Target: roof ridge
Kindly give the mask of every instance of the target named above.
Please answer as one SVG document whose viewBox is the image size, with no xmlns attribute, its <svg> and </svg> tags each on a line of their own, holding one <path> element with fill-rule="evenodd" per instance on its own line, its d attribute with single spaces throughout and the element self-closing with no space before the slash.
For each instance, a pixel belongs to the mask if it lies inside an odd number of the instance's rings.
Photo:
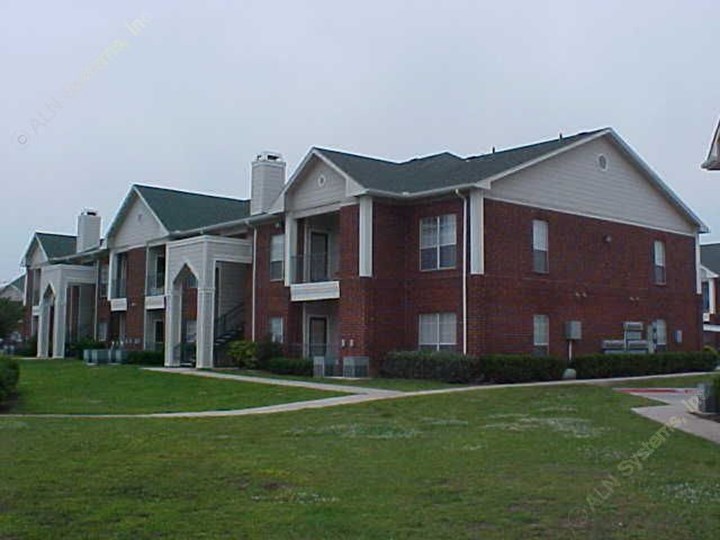
<svg viewBox="0 0 720 540">
<path fill-rule="evenodd" d="M 179 194 L 210 198 L 220 199 L 237 202 L 247 202 L 250 200 L 223 195 L 218 195 L 172 188 L 134 183 L 133 187 L 141 189 L 148 189 L 174 193 Z"/>
<path fill-rule="evenodd" d="M 63 233 L 59 233 L 40 231 L 35 231 L 35 234 L 38 235 L 53 236 L 60 237 L 73 238 L 77 238 L 77 235 Z"/>
<path fill-rule="evenodd" d="M 494 156 L 531 148 L 535 148 L 542 145 L 556 142 L 565 141 L 572 139 L 577 139 L 582 137 L 597 134 L 606 131 L 611 128 L 602 128 L 584 132 L 579 132 L 571 135 L 558 137 L 551 139 L 547 139 L 539 141 L 518 146 L 511 147 L 500 150 L 466 157 L 465 159 L 468 160 Z"/>
<path fill-rule="evenodd" d="M 369 160 L 391 165 L 398 165 L 402 163 L 381 158 L 362 154 L 358 154 L 340 150 L 318 147 L 313 147 L 313 149 L 318 151 L 322 153 L 323 152 L 333 153 L 351 157 Z"/>
</svg>

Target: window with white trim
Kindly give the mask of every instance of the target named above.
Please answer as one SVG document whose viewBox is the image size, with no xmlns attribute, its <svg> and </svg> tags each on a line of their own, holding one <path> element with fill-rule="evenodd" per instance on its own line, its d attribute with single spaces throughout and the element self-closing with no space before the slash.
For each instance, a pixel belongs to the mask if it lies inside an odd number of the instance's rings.
<svg viewBox="0 0 720 540">
<path fill-rule="evenodd" d="M 455 313 L 433 313 L 419 315 L 419 349 L 425 351 L 455 351 L 457 342 L 456 336 L 457 330 L 457 319 Z"/>
<path fill-rule="evenodd" d="M 664 242 L 657 240 L 654 243 L 653 251 L 654 271 L 654 284 L 666 284 L 666 255 Z"/>
<path fill-rule="evenodd" d="M 549 316 L 541 314 L 536 314 L 533 318 L 533 354 L 537 356 L 545 356 L 549 354 Z"/>
<path fill-rule="evenodd" d="M 532 238 L 533 254 L 533 271 L 537 273 L 549 273 L 548 247 L 548 224 L 546 221 L 538 220 L 533 220 Z"/>
<path fill-rule="evenodd" d="M 274 281 L 283 279 L 284 271 L 284 234 L 279 234 L 271 236 L 270 257 L 270 279 Z"/>
<path fill-rule="evenodd" d="M 454 268 L 456 264 L 457 239 L 456 228 L 456 217 L 454 213 L 445 215 L 420 219 L 420 270 L 437 270 Z"/>
<path fill-rule="evenodd" d="M 667 350 L 667 325 L 665 320 L 659 319 L 654 321 L 653 326 L 653 334 L 652 338 L 655 345 L 655 351 L 660 352 Z"/>
<path fill-rule="evenodd" d="M 270 325 L 270 335 L 272 342 L 281 344 L 284 342 L 283 323 L 283 317 L 271 317 L 269 327 Z"/>
</svg>

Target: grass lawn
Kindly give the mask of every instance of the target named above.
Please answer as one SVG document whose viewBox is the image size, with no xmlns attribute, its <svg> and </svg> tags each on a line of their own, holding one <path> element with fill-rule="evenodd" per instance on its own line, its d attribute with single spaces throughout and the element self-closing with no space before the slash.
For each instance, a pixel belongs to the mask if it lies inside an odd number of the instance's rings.
<svg viewBox="0 0 720 540">
<path fill-rule="evenodd" d="M 299 376 L 280 375 L 258 370 L 235 369 L 231 368 L 229 369 L 218 369 L 212 370 L 222 373 L 277 379 L 306 381 L 321 384 L 326 384 L 352 386 L 390 390 L 405 391 L 417 391 L 459 387 L 467 385 L 452 384 L 428 380 L 396 379 L 377 378 L 350 380 L 339 378 L 319 378 Z"/>
<path fill-rule="evenodd" d="M 80 419 L 0 418 L 0 539 L 91 538 L 229 538 L 274 539 L 361 538 L 365 539 L 466 538 L 589 538 L 606 539 L 674 538 L 715 539 L 720 531 L 720 452 L 716 444 L 674 431 L 663 444 L 624 475 L 620 469 L 657 431 L 660 425 L 633 414 L 629 407 L 650 402 L 597 386 L 569 386 L 502 389 L 381 401 L 345 407 L 252 417 L 201 419 Z M 28 376 L 22 388 L 30 391 L 34 377 Z M 168 385 L 186 377 L 169 376 Z M 142 387 L 133 400 L 144 400 Z"/>
<path fill-rule="evenodd" d="M 64 413 L 87 414 L 169 412 L 236 409 L 331 397 L 341 394 L 322 391 L 219 380 L 173 374 L 150 372 L 135 366 L 111 366 L 89 367 L 79 360 L 21 360 L 20 397 L 11 411 L 15 413 Z"/>
</svg>

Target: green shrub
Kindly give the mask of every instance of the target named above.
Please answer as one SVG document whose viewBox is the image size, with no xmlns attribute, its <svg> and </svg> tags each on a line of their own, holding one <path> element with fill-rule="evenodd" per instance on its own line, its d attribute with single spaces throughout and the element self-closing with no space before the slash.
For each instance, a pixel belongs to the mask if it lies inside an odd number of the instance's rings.
<svg viewBox="0 0 720 540">
<path fill-rule="evenodd" d="M 37 337 L 33 336 L 25 342 L 25 344 L 16 350 L 15 353 L 17 356 L 24 357 L 37 357 Z"/>
<path fill-rule="evenodd" d="M 266 338 L 255 343 L 255 353 L 254 355 L 257 360 L 257 364 L 260 369 L 264 369 L 269 360 L 273 358 L 278 358 L 283 356 L 283 349 L 281 344 L 274 342 L 269 334 Z"/>
<path fill-rule="evenodd" d="M 227 349 L 228 355 L 236 362 L 238 367 L 248 369 L 254 369 L 258 367 L 258 363 L 256 353 L 257 347 L 256 343 L 248 340 L 237 340 L 229 343 Z"/>
<path fill-rule="evenodd" d="M 528 355 L 491 355 L 476 357 L 454 353 L 444 352 L 401 351 L 389 353 L 381 366 L 380 373 L 381 377 L 415 379 L 429 379 L 452 383 L 473 383 L 483 381 L 497 383 L 513 383 L 537 381 L 559 380 L 568 364 L 565 360 L 552 357 L 540 357 Z"/>
<path fill-rule="evenodd" d="M 73 357 L 81 359 L 83 358 L 84 350 L 105 349 L 106 345 L 104 342 L 98 341 L 91 338 L 83 338 L 79 340 L 66 345 L 66 357 L 71 358 Z"/>
<path fill-rule="evenodd" d="M 265 363 L 264 370 L 277 374 L 293 375 L 302 376 L 313 376 L 313 364 L 312 360 L 301 358 L 296 358 L 276 357 L 268 359 Z"/>
<path fill-rule="evenodd" d="M 129 351 L 126 362 L 127 364 L 151 366 L 164 366 L 164 353 L 161 351 L 143 350 L 145 351 Z"/>
<path fill-rule="evenodd" d="M 621 354 L 605 355 L 601 354 L 582 356 L 573 359 L 572 366 L 577 372 L 577 377 L 582 379 L 624 377 L 702 371 L 712 371 L 718 365 L 718 354 L 711 352 L 705 351 L 701 352 L 668 352 L 653 354 Z"/>
<path fill-rule="evenodd" d="M 426 379 L 442 381 L 452 383 L 464 383 L 473 382 L 481 379 L 479 367 L 479 362 L 477 358 L 449 352 L 396 351 L 388 353 L 380 368 L 380 376 L 388 378 L 419 379 Z"/>
<path fill-rule="evenodd" d="M 0 404 L 13 395 L 16 391 L 19 378 L 19 365 L 17 361 L 11 358 L 0 358 Z"/>
<path fill-rule="evenodd" d="M 496 383 L 515 383 L 560 380 L 567 366 L 567 360 L 549 356 L 517 355 L 488 355 L 479 358 L 479 369 L 484 381 Z"/>
</svg>

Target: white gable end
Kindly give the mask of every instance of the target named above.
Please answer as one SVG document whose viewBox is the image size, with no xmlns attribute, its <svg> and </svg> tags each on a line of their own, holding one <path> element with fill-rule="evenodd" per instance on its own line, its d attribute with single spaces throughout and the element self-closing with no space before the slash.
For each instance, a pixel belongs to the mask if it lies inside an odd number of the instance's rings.
<svg viewBox="0 0 720 540">
<path fill-rule="evenodd" d="M 318 159 L 313 159 L 312 161 L 295 181 L 293 186 L 286 192 L 285 209 L 292 211 L 300 211 L 333 204 L 350 202 L 351 198 L 347 196 L 347 184 L 345 178 L 333 168 Z"/>
<path fill-rule="evenodd" d="M 37 267 L 42 265 L 46 263 L 47 259 L 43 251 L 40 247 L 38 242 L 35 240 L 33 243 L 33 247 L 27 258 L 27 264 L 32 267 Z"/>
<path fill-rule="evenodd" d="M 160 224 L 144 201 L 137 196 L 134 196 L 132 201 L 128 207 L 122 220 L 115 228 L 115 232 L 108 240 L 108 246 L 115 249 L 119 248 L 134 247 L 141 246 L 152 240 L 165 236 L 167 233 L 162 225 Z"/>
<path fill-rule="evenodd" d="M 494 182 L 486 197 L 598 218 L 630 223 L 653 228 L 686 234 L 695 234 L 698 226 L 693 224 L 670 202 L 638 167 L 605 138 L 599 138 Z M 601 155 L 605 158 L 606 168 L 601 167 Z"/>
</svg>

